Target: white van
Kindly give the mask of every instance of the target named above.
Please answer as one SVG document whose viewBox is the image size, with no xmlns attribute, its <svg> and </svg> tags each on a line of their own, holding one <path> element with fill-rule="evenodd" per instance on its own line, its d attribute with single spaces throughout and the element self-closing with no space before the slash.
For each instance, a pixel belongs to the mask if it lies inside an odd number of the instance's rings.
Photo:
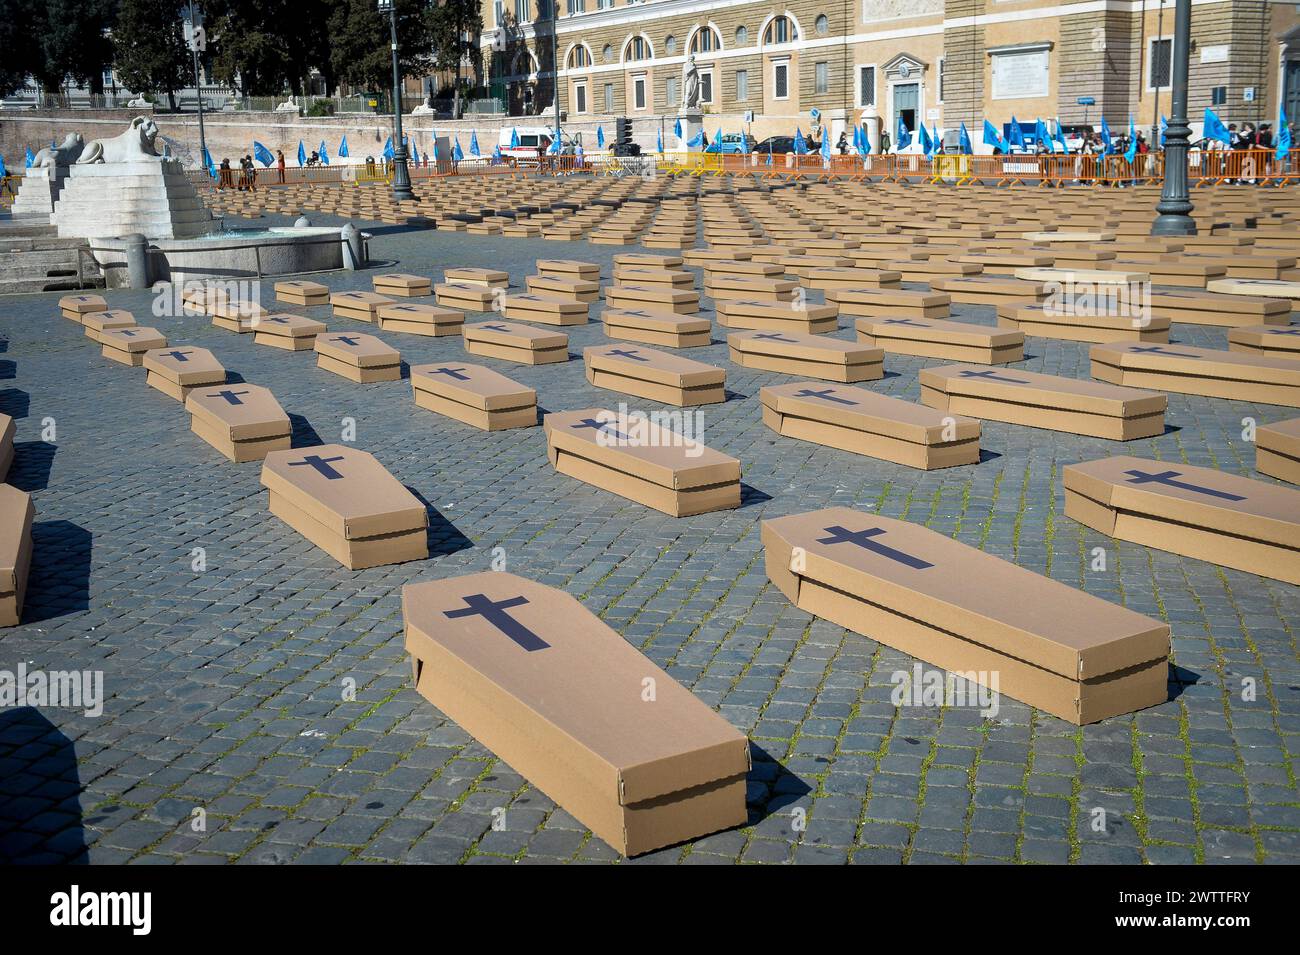
<svg viewBox="0 0 1300 955">
<path fill-rule="evenodd" d="M 554 137 L 554 129 L 550 127 L 538 127 L 517 126 L 502 128 L 499 132 L 498 145 L 503 156 L 510 158 L 526 160 L 535 160 L 546 153 Z M 561 151 L 565 153 L 573 152 L 572 142 L 561 130 L 562 138 Z M 519 146 L 511 147 L 512 139 L 517 134 Z"/>
</svg>

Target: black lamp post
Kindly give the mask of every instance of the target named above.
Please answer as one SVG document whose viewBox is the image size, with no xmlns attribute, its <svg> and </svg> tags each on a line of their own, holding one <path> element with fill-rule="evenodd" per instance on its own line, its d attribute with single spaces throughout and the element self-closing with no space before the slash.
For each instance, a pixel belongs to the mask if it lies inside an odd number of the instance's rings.
<svg viewBox="0 0 1300 955">
<path fill-rule="evenodd" d="M 190 0 L 188 7 L 189 11 L 190 33 L 189 44 L 192 55 L 194 77 L 197 105 L 197 113 L 200 139 L 200 162 L 207 172 L 206 161 L 207 152 L 203 108 L 203 99 L 200 68 L 200 52 L 206 50 L 206 38 L 200 12 L 196 11 L 194 1 Z"/>
<path fill-rule="evenodd" d="M 1175 33 L 1172 51 L 1172 92 L 1171 115 L 1167 129 L 1164 153 L 1164 178 L 1161 198 L 1156 207 L 1159 214 L 1153 222 L 1152 236 L 1185 236 L 1197 234 L 1197 225 L 1190 214 L 1193 208 L 1189 193 L 1188 158 L 1190 131 L 1187 113 L 1191 12 L 1191 0 L 1176 0 L 1175 19 Z"/>
<path fill-rule="evenodd" d="M 400 201 L 414 200 L 415 196 L 412 190 L 407 163 L 408 153 L 404 143 L 402 124 L 402 102 L 395 8 L 393 0 L 378 0 L 378 10 L 389 13 L 393 78 L 394 119 L 394 143 L 392 192 L 395 200 Z"/>
</svg>

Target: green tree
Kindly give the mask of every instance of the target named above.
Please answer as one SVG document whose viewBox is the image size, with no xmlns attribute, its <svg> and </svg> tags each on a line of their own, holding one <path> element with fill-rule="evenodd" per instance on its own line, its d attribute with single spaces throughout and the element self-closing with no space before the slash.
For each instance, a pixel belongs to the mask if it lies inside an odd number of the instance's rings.
<svg viewBox="0 0 1300 955">
<path fill-rule="evenodd" d="M 137 92 L 166 93 L 171 109 L 176 107 L 175 92 L 191 82 L 191 55 L 186 45 L 180 17 L 181 4 L 175 0 L 121 0 L 113 36 L 115 48 L 115 67 L 124 85 Z"/>
<path fill-rule="evenodd" d="M 61 82 L 67 77 L 87 87 L 92 94 L 103 94 L 103 73 L 113 61 L 113 43 L 109 36 L 118 8 L 118 0 L 45 0 L 43 25 L 39 35 L 47 76 Z"/>
<path fill-rule="evenodd" d="M 32 42 L 32 36 L 39 36 L 40 26 L 44 16 L 44 6 L 37 0 L 0 0 L 0 62 L 0 96 L 6 96 L 22 88 L 29 76 L 36 75 L 43 69 L 44 59 L 40 44 Z"/>
<path fill-rule="evenodd" d="M 481 61 L 477 39 L 483 28 L 481 7 L 477 0 L 441 0 L 430 6 L 427 15 L 430 42 L 437 70 L 455 70 L 457 89 L 461 84 L 462 63 L 465 55 L 469 55 L 475 74 L 481 73 Z"/>
<path fill-rule="evenodd" d="M 378 11 L 375 0 L 336 0 L 329 20 L 330 58 L 337 80 L 365 90 L 386 90 L 392 85 L 389 18 Z M 394 0 L 398 17 L 399 67 L 403 76 L 421 76 L 430 72 L 435 61 L 430 36 L 427 0 Z"/>
</svg>

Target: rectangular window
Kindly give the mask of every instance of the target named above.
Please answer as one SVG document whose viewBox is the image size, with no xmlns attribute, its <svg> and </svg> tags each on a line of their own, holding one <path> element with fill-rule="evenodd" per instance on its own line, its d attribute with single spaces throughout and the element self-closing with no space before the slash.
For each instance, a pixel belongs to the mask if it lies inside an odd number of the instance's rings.
<svg viewBox="0 0 1300 955">
<path fill-rule="evenodd" d="M 615 108 L 614 105 L 614 83 L 606 83 L 604 86 L 604 112 L 609 113 L 613 113 Z"/>
<path fill-rule="evenodd" d="M 774 64 L 773 83 L 773 97 L 776 99 L 787 99 L 789 94 L 788 89 L 788 74 L 789 66 L 788 62 L 784 62 Z"/>
<path fill-rule="evenodd" d="M 597 9 L 608 9 L 614 7 L 614 0 L 597 0 Z"/>
<path fill-rule="evenodd" d="M 680 105 L 680 99 L 679 80 L 675 77 L 669 77 L 666 82 L 666 101 L 669 109 L 674 109 Z"/>
<path fill-rule="evenodd" d="M 570 16 L 585 12 L 585 0 L 567 0 L 567 11 Z"/>
<path fill-rule="evenodd" d="M 736 70 L 736 97 L 738 101 L 747 101 L 749 96 L 748 74 L 747 70 Z"/>
<path fill-rule="evenodd" d="M 646 94 L 645 96 L 646 82 L 645 77 L 637 77 L 633 79 L 634 93 L 634 109 L 641 110 L 646 108 Z"/>
<path fill-rule="evenodd" d="M 875 105 L 876 99 L 875 83 L 876 79 L 876 71 L 874 66 L 859 66 L 858 96 L 859 96 L 858 106 L 862 107 Z"/>
<path fill-rule="evenodd" d="M 1152 39 L 1150 45 L 1148 89 L 1159 89 L 1168 88 L 1171 84 L 1171 71 L 1172 39 L 1166 38 Z"/>
<path fill-rule="evenodd" d="M 499 26 L 503 25 L 505 17 L 504 14 L 504 0 L 494 0 L 494 7 L 495 25 Z"/>
<path fill-rule="evenodd" d="M 700 98 L 702 103 L 711 104 L 713 101 L 713 76 L 712 72 L 706 71 L 700 73 Z"/>
<path fill-rule="evenodd" d="M 575 87 L 575 95 L 576 111 L 579 113 L 587 113 L 587 90 L 585 85 L 581 84 Z"/>
<path fill-rule="evenodd" d="M 523 23 L 530 21 L 529 0 L 514 0 L 514 13 L 517 23 Z"/>
<path fill-rule="evenodd" d="M 829 63 L 824 61 L 815 63 L 815 92 L 818 94 L 824 94 L 829 92 Z"/>
</svg>

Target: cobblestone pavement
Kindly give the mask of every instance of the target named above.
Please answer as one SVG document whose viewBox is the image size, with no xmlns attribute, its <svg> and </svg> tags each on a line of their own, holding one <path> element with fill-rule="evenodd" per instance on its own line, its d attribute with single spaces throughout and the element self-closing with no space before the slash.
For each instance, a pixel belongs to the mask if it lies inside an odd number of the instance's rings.
<svg viewBox="0 0 1300 955">
<path fill-rule="evenodd" d="M 294 420 L 297 444 L 339 440 L 345 417 L 356 419 L 356 440 L 436 510 L 429 561 L 349 572 L 268 513 L 257 465 L 233 466 L 191 433 L 180 405 L 146 386 L 143 373 L 108 362 L 46 294 L 0 300 L 0 409 L 19 419 L 12 482 L 36 497 L 35 554 L 24 624 L 0 634 L 0 668 L 103 670 L 106 701 L 100 717 L 49 707 L 0 710 L 0 858 L 152 863 L 617 861 L 615 853 L 412 691 L 403 643 L 399 588 L 410 580 L 487 569 L 493 548 L 504 548 L 510 570 L 571 592 L 753 740 L 749 826 L 641 857 L 634 863 L 1300 862 L 1300 807 L 1295 778 L 1300 687 L 1294 630 L 1300 591 L 1281 583 L 1105 538 L 1063 516 L 1062 466 L 1120 450 L 1257 477 L 1242 421 L 1290 418 L 1294 410 L 1172 395 L 1165 436 L 1125 444 L 985 422 L 981 464 L 928 473 L 779 437 L 761 425 L 757 389 L 784 377 L 731 366 L 721 342 L 690 355 L 726 367 L 730 401 L 705 409 L 705 443 L 741 459 L 746 493 L 741 509 L 676 520 L 552 472 L 540 428 L 486 434 L 414 407 L 408 382 L 360 386 L 315 368 L 313 356 L 268 349 L 192 316 L 151 320 L 151 293 L 111 292 L 107 298 L 180 342 L 207 347 L 244 380 L 270 386 Z M 1171 701 L 1081 730 L 1005 697 L 992 719 L 967 706 L 893 706 L 891 676 L 914 660 L 792 607 L 763 574 L 758 523 L 765 517 L 841 504 L 905 518 L 1172 624 Z M 519 285 L 537 257 L 579 257 L 608 265 L 617 248 L 375 227 L 371 251 L 408 271 L 438 276 L 445 265 L 506 267 Z M 620 397 L 587 385 L 580 360 L 536 369 L 479 359 L 536 389 L 545 410 L 610 405 Z M 1088 378 L 1086 345 L 1031 339 L 1024 369 Z M 464 357 L 461 340 L 383 334 L 411 363 Z M 867 387 L 917 401 L 919 359 L 887 355 L 888 378 Z M 1225 348 L 1224 330 L 1178 325 L 1176 340 Z M 605 339 L 596 323 L 570 330 L 572 352 Z M 332 288 L 370 288 L 367 272 L 320 276 Z M 992 323 L 992 308 L 955 307 L 956 317 Z M 1107 548 L 1106 570 L 1090 570 L 1092 548 Z M 207 569 L 193 570 L 194 548 L 204 548 Z"/>
</svg>

